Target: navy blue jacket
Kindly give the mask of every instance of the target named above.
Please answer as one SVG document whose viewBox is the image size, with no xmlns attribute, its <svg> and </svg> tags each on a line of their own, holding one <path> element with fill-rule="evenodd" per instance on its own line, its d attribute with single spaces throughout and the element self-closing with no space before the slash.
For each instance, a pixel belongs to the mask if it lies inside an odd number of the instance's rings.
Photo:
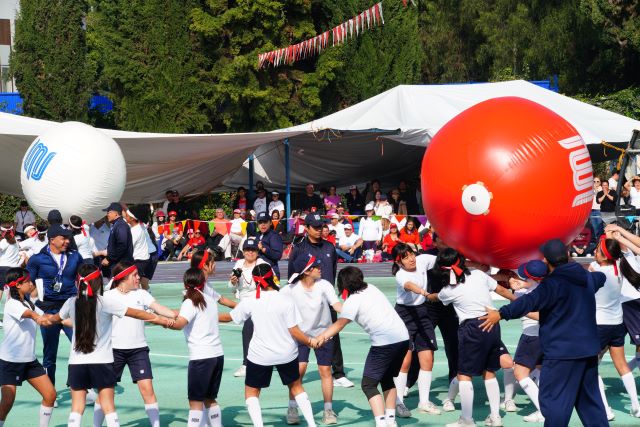
<svg viewBox="0 0 640 427">
<path fill-rule="evenodd" d="M 69 298 L 77 295 L 76 278 L 78 267 L 82 264 L 83 260 L 79 253 L 68 249 L 65 253 L 65 263 L 62 274 L 62 286 L 60 292 L 56 292 L 53 288 L 59 268 L 58 264 L 49 252 L 49 246 L 47 245 L 37 254 L 32 256 L 29 260 L 26 267 L 33 282 L 37 279 L 43 279 L 44 295 L 44 301 L 55 301 L 63 303 Z"/>
<path fill-rule="evenodd" d="M 133 255 L 133 246 L 131 230 L 129 226 L 123 218 L 119 216 L 113 223 L 110 232 L 107 249 L 107 258 L 111 267 L 121 261 L 125 261 L 134 262 Z"/>
<path fill-rule="evenodd" d="M 280 273 L 278 265 L 278 261 L 281 259 L 283 252 L 283 244 L 282 237 L 272 230 L 267 230 L 265 234 L 258 233 L 257 236 L 258 241 L 262 243 L 262 245 L 265 249 L 265 251 L 258 251 L 259 258 L 267 262 L 272 268 L 277 276 L 280 277 Z"/>
<path fill-rule="evenodd" d="M 333 285 L 335 281 L 337 269 L 337 258 L 335 246 L 326 240 L 322 240 L 318 243 L 311 243 L 306 236 L 301 242 L 293 246 L 289 259 L 288 268 L 288 277 L 290 277 L 295 273 L 293 265 L 297 257 L 303 257 L 306 261 L 311 254 L 321 261 L 321 278 L 327 281 Z"/>
<path fill-rule="evenodd" d="M 604 285 L 606 278 L 602 272 L 588 272 L 578 263 L 571 262 L 557 267 L 531 292 L 500 308 L 500 316 L 506 320 L 519 318 L 530 312 L 539 312 L 540 320 L 539 338 L 545 359 L 577 359 L 597 355 L 600 350 L 597 330 L 595 292 Z"/>
</svg>

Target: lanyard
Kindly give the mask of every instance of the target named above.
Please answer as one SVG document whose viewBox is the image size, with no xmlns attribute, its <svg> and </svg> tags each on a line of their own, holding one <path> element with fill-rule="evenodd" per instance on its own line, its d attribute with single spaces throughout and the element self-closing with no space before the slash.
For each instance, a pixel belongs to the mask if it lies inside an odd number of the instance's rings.
<svg viewBox="0 0 640 427">
<path fill-rule="evenodd" d="M 62 283 L 62 274 L 64 269 L 65 263 L 65 254 L 61 252 L 60 262 L 57 275 L 56 276 L 56 282 L 61 283 Z M 47 248 L 48 253 L 49 253 L 56 263 L 57 264 L 58 264 L 55 258 L 51 253 L 51 252 L 50 248 Z"/>
</svg>

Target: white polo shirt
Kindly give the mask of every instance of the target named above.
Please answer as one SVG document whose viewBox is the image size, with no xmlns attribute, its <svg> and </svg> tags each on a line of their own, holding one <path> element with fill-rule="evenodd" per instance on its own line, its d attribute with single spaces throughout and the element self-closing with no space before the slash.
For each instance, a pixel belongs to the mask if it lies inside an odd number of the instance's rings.
<svg viewBox="0 0 640 427">
<path fill-rule="evenodd" d="M 217 292 L 212 291 L 213 297 L 203 293 L 204 298 L 207 306 L 203 309 L 196 307 L 190 299 L 185 299 L 181 306 L 179 316 L 187 320 L 188 323 L 183 330 L 189 350 L 189 360 L 198 360 L 218 357 L 223 355 L 223 350 L 220 338 L 219 330 L 217 301 L 221 298 Z"/>
<path fill-rule="evenodd" d="M 622 286 L 623 282 L 621 272 L 618 272 L 619 276 L 615 276 L 614 265 L 602 266 L 598 265 L 596 262 L 592 262 L 589 267 L 594 271 L 599 271 L 605 274 L 606 278 L 604 285 L 595 293 L 596 305 L 596 323 L 599 325 L 617 325 L 623 323 L 623 315 L 621 297 Z"/>
<path fill-rule="evenodd" d="M 8 298 L 4 306 L 3 325 L 3 333 L 4 337 L 0 346 L 0 359 L 8 362 L 19 363 L 25 363 L 34 361 L 36 359 L 35 348 L 36 333 L 38 326 L 34 320 L 21 317 L 25 312 L 30 309 L 20 301 Z M 42 311 L 36 308 L 37 313 L 42 314 Z"/>
<path fill-rule="evenodd" d="M 428 281 L 427 276 L 427 271 L 433 267 L 435 263 L 436 257 L 432 255 L 424 254 L 416 257 L 416 271 L 408 271 L 401 268 L 395 275 L 397 286 L 397 293 L 396 304 L 415 306 L 423 304 L 427 298 L 423 296 L 404 289 L 404 285 L 409 282 L 413 283 L 422 289 L 427 290 Z"/>
<path fill-rule="evenodd" d="M 488 275 L 479 270 L 472 270 L 470 275 L 465 276 L 465 282 L 457 285 L 447 285 L 439 292 L 438 297 L 441 302 L 445 305 L 453 304 L 455 310 L 458 316 L 460 324 L 469 319 L 476 319 L 488 313 L 486 307 L 494 307 L 491 297 L 491 292 L 495 290 L 498 285 L 496 281 Z"/>
<path fill-rule="evenodd" d="M 144 261 L 150 258 L 150 253 L 149 248 L 147 242 L 147 236 L 148 234 L 145 228 L 139 223 L 131 228 L 131 231 L 133 247 L 133 256 L 134 260 Z"/>
<path fill-rule="evenodd" d="M 112 347 L 115 349 L 134 349 L 147 347 L 147 343 L 145 333 L 145 321 L 124 316 L 123 318 L 113 318 L 112 337 Z M 125 294 L 116 288 L 106 291 L 104 295 L 128 307 L 144 311 L 150 311 L 149 307 L 156 300 L 146 290 L 140 289 L 130 291 Z"/>
<path fill-rule="evenodd" d="M 339 302 L 332 284 L 325 280 L 321 279 L 314 283 L 310 289 L 306 289 L 299 281 L 291 285 L 285 286 L 280 292 L 291 296 L 302 317 L 302 321 L 299 326 L 304 333 L 311 336 L 317 336 L 332 324 L 330 311 L 329 307 Z"/>
<path fill-rule="evenodd" d="M 539 336 L 539 321 L 531 319 L 525 316 L 521 317 L 522 331 L 522 335 L 533 336 Z M 514 294 L 517 298 L 527 294 L 531 292 L 538 287 L 539 283 L 531 280 L 527 281 L 532 285 L 529 288 L 525 288 L 515 291 Z"/>
</svg>

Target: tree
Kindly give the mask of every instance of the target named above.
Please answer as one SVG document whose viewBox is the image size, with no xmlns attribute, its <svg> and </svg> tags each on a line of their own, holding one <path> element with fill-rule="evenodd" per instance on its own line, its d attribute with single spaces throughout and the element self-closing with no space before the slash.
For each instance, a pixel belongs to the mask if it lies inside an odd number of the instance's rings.
<svg viewBox="0 0 640 427">
<path fill-rule="evenodd" d="M 23 99 L 23 109 L 26 115 L 43 119 L 62 121 L 71 120 L 86 121 L 92 77 L 92 73 L 87 62 L 87 51 L 84 21 L 87 11 L 87 2 L 83 0 L 20 0 L 20 12 L 15 21 L 15 37 L 14 48 L 10 57 L 10 69 Z"/>
</svg>

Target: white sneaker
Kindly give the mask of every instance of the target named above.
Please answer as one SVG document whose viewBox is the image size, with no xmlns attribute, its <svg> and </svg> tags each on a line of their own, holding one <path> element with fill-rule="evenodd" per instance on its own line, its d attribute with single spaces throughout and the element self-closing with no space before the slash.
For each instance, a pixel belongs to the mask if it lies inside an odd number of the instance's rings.
<svg viewBox="0 0 640 427">
<path fill-rule="evenodd" d="M 613 412 L 612 408 L 607 406 L 606 408 L 606 412 L 608 421 L 611 421 L 615 419 L 615 415 Z"/>
<path fill-rule="evenodd" d="M 452 400 L 448 399 L 447 399 L 443 401 L 442 410 L 445 412 L 451 412 L 456 410 L 455 406 Z"/>
<path fill-rule="evenodd" d="M 395 419 L 391 420 L 386 420 L 386 427 L 398 427 L 398 425 L 395 420 Z"/>
<path fill-rule="evenodd" d="M 400 418 L 408 418 L 412 415 L 410 411 L 404 404 L 405 403 L 398 403 L 396 406 L 396 416 Z"/>
<path fill-rule="evenodd" d="M 460 417 L 458 420 L 452 423 L 446 424 L 445 427 L 469 427 L 476 426 L 476 424 L 473 419 L 469 420 L 463 419 L 465 418 Z"/>
<path fill-rule="evenodd" d="M 542 415 L 540 411 L 537 411 L 523 417 L 524 422 L 542 423 L 546 420 L 545 419 L 543 415 Z"/>
<path fill-rule="evenodd" d="M 86 405 L 89 405 L 94 404 L 98 397 L 97 393 L 92 389 L 88 389 L 87 391 L 86 400 Z"/>
<path fill-rule="evenodd" d="M 636 418 L 640 418 L 640 408 L 635 409 L 637 410 L 631 410 L 631 415 Z"/>
<path fill-rule="evenodd" d="M 234 373 L 233 376 L 236 377 L 245 377 L 246 375 L 246 367 L 245 365 L 241 365 Z"/>
<path fill-rule="evenodd" d="M 506 412 L 516 412 L 518 409 L 514 401 L 512 400 L 506 400 L 500 404 L 500 409 L 504 410 Z"/>
<path fill-rule="evenodd" d="M 286 423 L 290 425 L 299 424 L 300 422 L 300 418 L 298 412 L 298 408 L 289 407 L 287 410 L 286 421 Z"/>
<path fill-rule="evenodd" d="M 504 425 L 502 421 L 502 419 L 499 415 L 494 417 L 490 413 L 485 420 L 484 425 L 486 426 L 497 427 L 501 427 Z"/>
<path fill-rule="evenodd" d="M 354 383 L 349 380 L 349 379 L 345 377 L 340 377 L 342 378 L 334 379 L 333 382 L 334 386 L 348 388 L 354 387 Z"/>
<path fill-rule="evenodd" d="M 337 424 L 338 422 L 337 416 L 335 412 L 331 409 L 325 409 L 323 413 L 322 422 L 323 424 L 328 425 L 333 424 Z"/>
<path fill-rule="evenodd" d="M 433 415 L 439 415 L 441 414 L 441 410 L 436 407 L 433 403 L 429 401 L 425 404 L 419 404 L 417 410 L 418 408 L 418 412 L 425 413 Z"/>
</svg>

